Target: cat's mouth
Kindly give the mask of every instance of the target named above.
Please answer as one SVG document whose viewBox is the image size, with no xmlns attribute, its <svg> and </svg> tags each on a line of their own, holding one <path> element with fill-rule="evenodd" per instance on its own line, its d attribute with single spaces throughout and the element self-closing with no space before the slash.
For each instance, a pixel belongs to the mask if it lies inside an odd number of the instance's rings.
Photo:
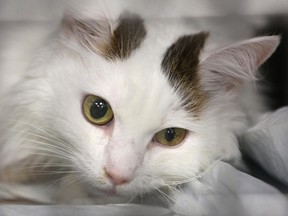
<svg viewBox="0 0 288 216">
<path fill-rule="evenodd" d="M 102 188 L 99 190 L 109 196 L 126 196 L 128 195 L 127 192 L 128 183 L 124 185 L 113 185 L 110 187 L 106 188 Z M 125 189 L 126 187 L 126 190 Z M 129 192 L 129 189 L 128 190 Z"/>
<path fill-rule="evenodd" d="M 121 194 L 117 191 L 116 187 L 112 186 L 113 187 L 98 187 L 92 186 L 92 188 L 90 184 L 90 187 L 85 187 L 85 191 L 88 193 L 90 197 L 96 197 L 94 196 L 98 197 L 100 196 L 115 197 L 119 197 L 124 195 L 119 195 Z"/>
<path fill-rule="evenodd" d="M 132 185 L 128 183 L 126 184 L 120 185 L 116 185 L 112 184 L 106 187 L 97 187 L 97 191 L 98 191 L 104 195 L 111 197 L 129 197 L 134 196 L 139 193 L 140 189 L 138 188 L 136 188 Z"/>
<path fill-rule="evenodd" d="M 120 185 L 108 184 L 110 185 L 100 186 L 90 185 L 90 187 L 87 187 L 86 190 L 90 195 L 103 195 L 111 197 L 123 197 L 127 196 L 127 188 L 128 184 L 126 185 Z M 126 187 L 126 191 L 125 189 Z M 129 189 L 128 190 L 129 192 Z"/>
</svg>

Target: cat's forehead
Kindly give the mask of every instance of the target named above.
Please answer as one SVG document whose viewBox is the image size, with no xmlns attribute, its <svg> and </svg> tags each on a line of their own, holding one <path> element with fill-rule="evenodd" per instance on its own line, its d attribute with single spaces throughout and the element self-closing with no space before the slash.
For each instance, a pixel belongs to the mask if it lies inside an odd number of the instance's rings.
<svg viewBox="0 0 288 216">
<path fill-rule="evenodd" d="M 169 124 L 170 117 L 180 114 L 183 115 L 184 110 L 181 106 L 181 101 L 178 95 L 169 83 L 165 74 L 161 72 L 161 64 L 153 58 L 145 58 L 141 57 L 141 51 L 138 54 L 124 61 L 108 62 L 95 62 L 95 68 L 99 70 L 90 71 L 91 75 L 90 84 L 93 93 L 98 94 L 106 99 L 111 104 L 116 116 L 131 126 L 136 124 L 141 130 L 140 123 L 146 128 L 156 128 L 164 123 Z M 174 126 L 172 123 L 168 126 Z"/>
<path fill-rule="evenodd" d="M 200 86 L 198 71 L 199 58 L 200 52 L 204 45 L 207 34 L 198 32 L 190 33 L 184 31 L 176 25 L 172 26 L 157 22 L 144 20 L 136 14 L 122 14 L 116 24 L 112 33 L 107 35 L 100 35 L 98 30 L 88 28 L 97 28 L 96 24 L 91 25 L 91 20 L 87 23 L 81 22 L 79 27 L 81 31 L 79 40 L 89 49 L 96 53 L 96 55 L 90 55 L 89 60 L 92 64 L 92 78 L 98 91 L 113 103 L 120 108 L 134 110 L 153 113 L 165 113 L 168 107 L 172 107 L 176 109 L 184 108 L 193 115 L 197 115 L 200 112 L 205 100 L 205 95 Z M 88 39 L 92 34 L 93 38 Z M 94 41 L 95 34 L 97 40 Z M 177 108 L 172 104 L 177 104 Z"/>
<path fill-rule="evenodd" d="M 153 76 L 155 72 L 164 74 L 171 87 L 178 91 L 183 97 L 183 102 L 188 110 L 195 112 L 199 112 L 204 103 L 205 97 L 204 93 L 201 91 L 199 73 L 198 75 L 199 56 L 208 34 L 203 32 L 190 33 L 178 27 L 174 25 L 161 22 L 156 23 L 152 20 L 144 20 L 137 15 L 126 14 L 122 14 L 119 19 L 118 24 L 113 33 L 110 40 L 100 52 L 108 64 L 113 64 L 122 69 L 121 73 L 125 78 L 135 83 L 135 80 L 142 80 L 141 84 L 148 85 L 153 82 Z M 161 79 L 157 78 L 158 82 Z M 157 83 L 152 85 L 157 85 Z"/>
</svg>

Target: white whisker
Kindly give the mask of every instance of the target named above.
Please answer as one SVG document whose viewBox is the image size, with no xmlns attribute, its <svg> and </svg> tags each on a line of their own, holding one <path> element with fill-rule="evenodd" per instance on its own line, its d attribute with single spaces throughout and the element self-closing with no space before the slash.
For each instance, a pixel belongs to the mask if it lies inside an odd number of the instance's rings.
<svg viewBox="0 0 288 216">
<path fill-rule="evenodd" d="M 77 182 L 82 176 L 81 175 L 73 176 L 70 175 L 66 177 L 70 180 L 69 182 L 65 184 L 65 187 L 60 188 L 60 192 L 63 192 L 69 189 L 69 187 L 73 186 L 73 184 Z M 72 179 L 69 179 L 70 178 Z"/>
<path fill-rule="evenodd" d="M 60 150 L 66 153 L 69 153 L 74 152 L 73 149 L 69 149 L 65 147 L 64 149 L 64 147 L 53 144 L 48 143 L 36 140 L 30 139 L 26 139 L 24 140 L 31 141 L 33 143 L 35 143 L 43 146 L 44 147 L 51 147 L 51 149 Z"/>
<path fill-rule="evenodd" d="M 24 124 L 32 128 L 36 131 L 42 132 L 42 133 L 47 135 L 47 136 L 59 141 L 60 142 L 62 142 L 62 140 L 61 140 L 57 137 L 55 136 L 51 133 L 49 133 L 43 129 L 40 129 L 40 128 L 33 125 L 27 122 L 16 120 L 15 119 L 14 122 Z M 12 121 L 13 121 L 13 120 L 9 120 Z"/>
<path fill-rule="evenodd" d="M 137 194 L 133 196 L 132 197 L 132 198 L 125 203 L 128 204 L 132 202 L 137 196 Z"/>
<path fill-rule="evenodd" d="M 162 196 L 167 202 L 170 206 L 172 205 L 171 201 L 175 203 L 175 200 L 170 196 L 164 192 L 153 185 L 153 186 L 156 192 L 157 191 L 161 196 L 162 194 Z"/>
</svg>

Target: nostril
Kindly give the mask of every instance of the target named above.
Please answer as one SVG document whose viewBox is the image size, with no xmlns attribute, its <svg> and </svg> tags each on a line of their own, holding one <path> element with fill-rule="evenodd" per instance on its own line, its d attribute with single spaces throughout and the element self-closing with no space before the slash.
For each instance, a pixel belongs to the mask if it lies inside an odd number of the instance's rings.
<svg viewBox="0 0 288 216">
<path fill-rule="evenodd" d="M 118 185 L 120 185 L 125 184 L 129 182 L 129 179 L 128 178 L 115 173 L 115 172 L 112 171 L 105 168 L 104 170 L 106 175 L 110 180 L 113 184 Z"/>
</svg>

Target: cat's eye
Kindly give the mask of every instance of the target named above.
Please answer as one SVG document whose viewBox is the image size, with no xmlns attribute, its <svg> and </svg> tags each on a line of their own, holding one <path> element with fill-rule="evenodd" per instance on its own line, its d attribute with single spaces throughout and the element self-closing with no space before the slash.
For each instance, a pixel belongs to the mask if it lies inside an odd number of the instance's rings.
<svg viewBox="0 0 288 216">
<path fill-rule="evenodd" d="M 100 125 L 100 126 L 108 124 L 113 118 L 114 115 L 111 107 L 107 101 L 100 97 L 93 95 L 89 95 L 87 96 L 86 96 L 83 102 L 83 112 L 88 121 L 96 125 Z"/>
<path fill-rule="evenodd" d="M 175 146 L 179 144 L 183 141 L 186 136 L 187 132 L 187 130 L 180 128 L 167 128 L 158 132 L 154 135 L 154 140 L 159 143 L 166 146 Z"/>
</svg>

